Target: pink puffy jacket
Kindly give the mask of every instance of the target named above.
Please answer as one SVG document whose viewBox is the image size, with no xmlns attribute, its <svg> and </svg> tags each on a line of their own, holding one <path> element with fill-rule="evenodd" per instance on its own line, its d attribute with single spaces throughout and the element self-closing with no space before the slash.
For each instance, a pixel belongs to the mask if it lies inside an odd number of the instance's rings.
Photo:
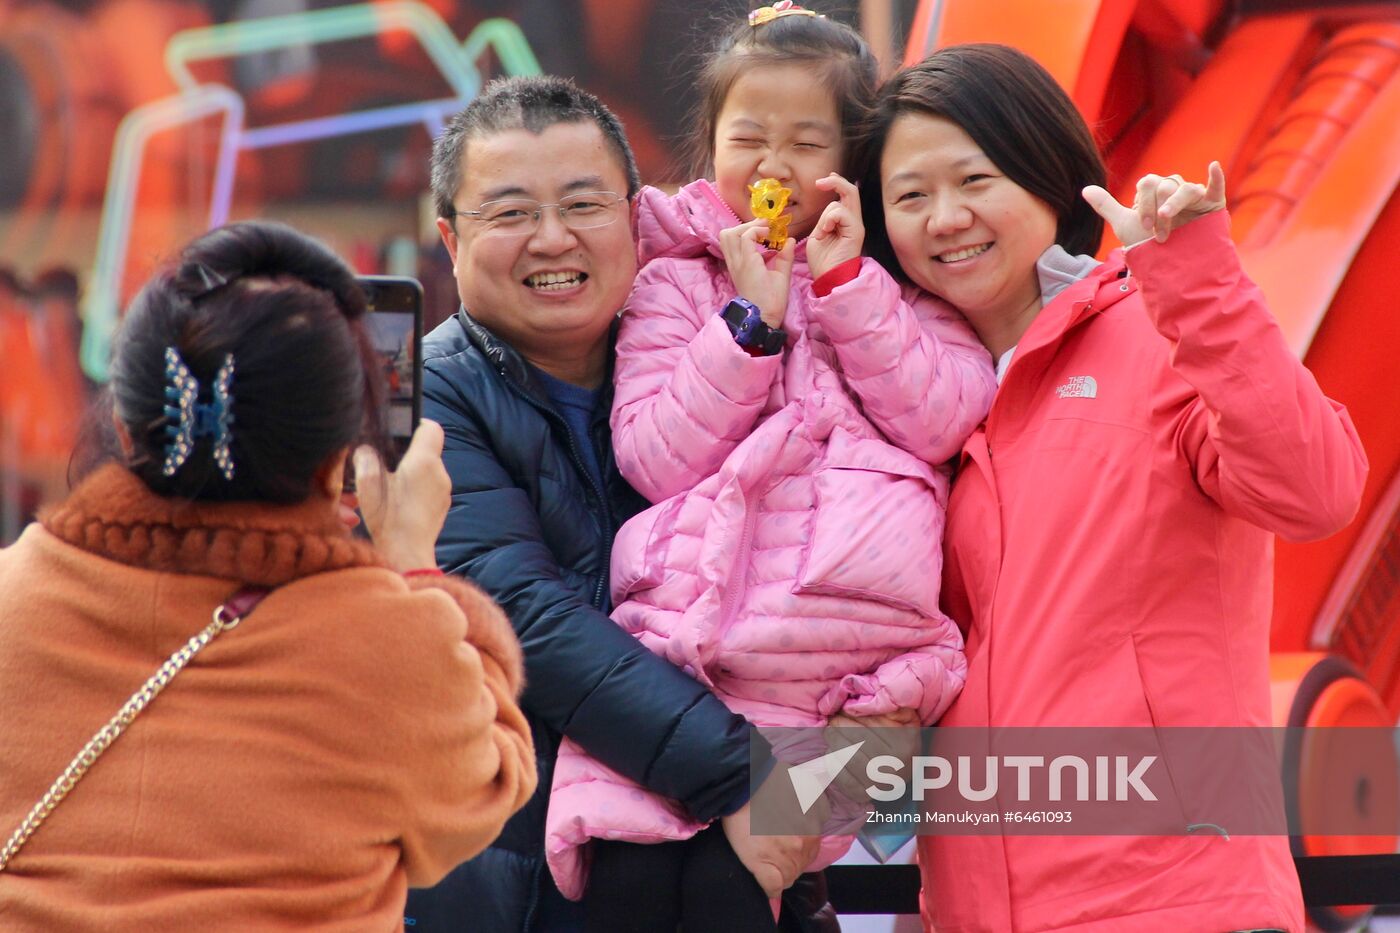
<svg viewBox="0 0 1400 933">
<path fill-rule="evenodd" d="M 611 572 L 614 619 L 652 650 L 710 687 L 729 707 L 760 726 L 817 726 L 839 711 L 867 716 L 912 707 L 931 724 L 960 691 L 966 668 L 959 631 L 939 609 L 940 551 L 948 493 L 947 461 L 985 416 L 996 386 L 990 358 L 964 320 L 948 306 L 912 288 L 902 290 L 873 260 L 862 260 L 856 276 L 830 290 L 814 286 L 799 242 L 784 329 L 790 337 L 783 355 L 754 358 L 737 345 L 718 312 L 736 293 L 717 244 L 720 231 L 739 222 L 708 181 L 697 181 L 672 198 L 648 188 L 639 196 L 638 239 L 642 268 L 624 313 L 617 348 L 612 438 L 620 472 L 656 505 L 625 525 L 614 542 Z M 674 803 L 651 794 L 594 761 L 566 740 L 559 752 L 547 825 L 546 857 L 564 895 L 578 898 L 584 883 L 579 847 L 592 837 L 651 843 L 687 838 L 702 828 Z M 850 843 L 834 839 L 819 860 L 829 864 Z"/>
</svg>

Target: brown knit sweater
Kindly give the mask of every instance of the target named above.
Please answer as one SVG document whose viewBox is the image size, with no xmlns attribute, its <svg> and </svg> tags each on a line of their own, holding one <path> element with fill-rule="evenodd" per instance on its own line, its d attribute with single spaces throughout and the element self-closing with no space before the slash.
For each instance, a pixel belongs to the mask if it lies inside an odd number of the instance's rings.
<svg viewBox="0 0 1400 933">
<path fill-rule="evenodd" d="M 514 702 L 522 678 L 519 647 L 505 618 L 481 591 L 452 578 L 403 579 L 340 526 L 331 503 L 317 497 L 301 505 L 187 504 L 154 496 L 129 472 L 111 465 L 97 472 L 0 555 L 0 844 L 75 754 L 171 652 L 208 624 L 212 610 L 244 583 L 276 587 L 250 615 L 203 650 L 107 752 L 0 876 L 0 929 L 7 931 L 301 930 L 386 932 L 401 929 L 407 885 L 429 885 L 487 845 L 536 786 L 528 725 Z"/>
</svg>

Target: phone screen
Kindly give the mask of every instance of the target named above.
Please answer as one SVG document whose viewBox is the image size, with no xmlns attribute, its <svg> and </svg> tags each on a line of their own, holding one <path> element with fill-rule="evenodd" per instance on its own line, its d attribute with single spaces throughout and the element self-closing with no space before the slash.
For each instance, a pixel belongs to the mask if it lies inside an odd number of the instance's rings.
<svg viewBox="0 0 1400 933">
<path fill-rule="evenodd" d="M 366 319 L 366 327 L 377 357 L 381 364 L 386 391 L 383 421 L 392 443 L 391 468 L 395 467 L 407 447 L 421 415 L 422 288 L 417 280 L 405 277 L 377 276 L 359 276 L 358 280 L 364 292 L 371 312 Z"/>
</svg>

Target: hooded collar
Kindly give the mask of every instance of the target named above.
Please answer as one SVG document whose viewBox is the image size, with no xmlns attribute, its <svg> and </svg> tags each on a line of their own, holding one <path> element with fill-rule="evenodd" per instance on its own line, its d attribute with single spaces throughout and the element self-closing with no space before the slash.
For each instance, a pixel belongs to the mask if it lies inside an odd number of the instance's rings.
<svg viewBox="0 0 1400 933">
<path fill-rule="evenodd" d="M 528 386 L 532 380 L 528 362 L 513 347 L 496 337 L 490 330 L 473 318 L 466 308 L 462 306 L 457 314 L 457 318 L 470 343 L 481 352 L 498 372 L 522 386 Z"/>
<path fill-rule="evenodd" d="M 513 383 L 537 402 L 552 409 L 552 403 L 533 366 L 514 347 L 503 341 L 473 317 L 465 307 L 460 307 L 456 317 L 470 343 L 482 353 L 500 375 Z M 620 320 L 615 318 L 610 326 L 605 374 L 601 387 L 599 407 L 603 413 L 610 412 L 613 388 L 613 374 L 616 358 L 615 348 Z"/>
<path fill-rule="evenodd" d="M 1034 319 L 1018 346 L 1018 355 L 1028 349 L 1056 342 L 1067 332 L 1095 315 L 1104 311 L 1136 290 L 1136 283 L 1129 277 L 1121 249 L 1114 249 L 1104 262 L 1096 265 L 1083 277 L 1061 288 L 1056 295 Z"/>
<path fill-rule="evenodd" d="M 318 573 L 361 566 L 387 566 L 370 543 L 354 539 L 321 497 L 290 505 L 255 502 L 204 502 L 163 497 L 152 493 L 138 477 L 118 464 L 106 464 L 82 481 L 65 501 L 42 511 L 38 520 L 46 530 L 71 545 L 123 564 L 156 571 L 224 578 L 251 585 L 272 587 Z"/>
<path fill-rule="evenodd" d="M 1042 308 L 1051 303 L 1061 292 L 1085 278 L 1098 268 L 1100 262 L 1092 256 L 1071 254 L 1056 242 L 1046 250 L 1036 263 L 1036 271 L 1041 293 Z"/>
</svg>

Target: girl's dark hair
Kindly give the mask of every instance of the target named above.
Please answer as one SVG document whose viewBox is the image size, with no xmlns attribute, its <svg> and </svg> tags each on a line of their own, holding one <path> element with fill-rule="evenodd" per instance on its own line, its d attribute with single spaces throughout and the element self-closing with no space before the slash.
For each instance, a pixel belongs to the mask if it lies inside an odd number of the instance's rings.
<svg viewBox="0 0 1400 933">
<path fill-rule="evenodd" d="M 185 247 L 175 265 L 156 274 L 131 302 L 115 345 L 110 391 L 115 410 L 133 445 L 126 464 L 155 494 L 192 499 L 300 502 L 311 494 L 316 471 L 335 453 L 359 440 L 387 452 L 381 410 L 382 380 L 364 324 L 366 302 L 350 268 L 324 245 L 282 224 L 242 221 L 208 232 Z M 213 437 L 198 438 L 186 462 L 168 477 L 162 472 L 169 438 L 165 429 L 177 420 L 166 415 L 166 347 L 175 348 L 201 386 L 200 402 L 210 402 L 210 387 L 227 353 L 233 355 L 231 449 L 235 475 L 227 481 L 213 461 Z"/>
<path fill-rule="evenodd" d="M 960 126 L 1009 179 L 1050 206 L 1058 219 L 1056 242 L 1072 254 L 1094 254 L 1103 236 L 1103 221 L 1084 200 L 1080 191 L 1087 185 L 1106 185 L 1106 170 L 1089 129 L 1072 102 L 1051 75 L 1031 57 L 1011 47 L 994 44 L 964 44 L 938 50 L 923 61 L 899 72 L 881 88 L 873 109 L 862 160 L 862 195 L 869 252 L 892 271 L 901 271 L 886 238 L 880 182 L 880 160 L 889 130 L 897 118 L 910 113 L 943 117 Z"/>
<path fill-rule="evenodd" d="M 687 145 L 691 178 L 712 176 L 716 128 L 719 116 L 730 90 L 743 72 L 757 66 L 796 64 L 812 67 L 818 80 L 830 89 L 838 107 L 843 135 L 850 140 L 865 122 L 879 82 L 879 64 L 859 32 L 841 22 L 821 16 L 788 15 L 754 27 L 743 20 L 720 39 L 699 73 L 697 84 L 699 99 L 692 123 L 699 128 Z M 842 173 L 850 178 L 856 146 L 846 145 Z"/>
</svg>

